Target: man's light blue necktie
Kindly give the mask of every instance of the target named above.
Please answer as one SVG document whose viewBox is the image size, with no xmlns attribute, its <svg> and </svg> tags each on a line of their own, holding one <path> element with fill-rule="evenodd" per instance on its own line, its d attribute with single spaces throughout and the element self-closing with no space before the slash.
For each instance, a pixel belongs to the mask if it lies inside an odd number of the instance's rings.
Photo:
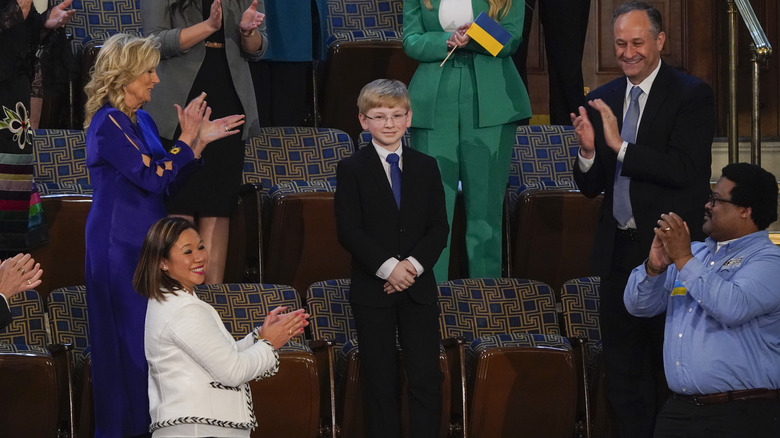
<svg viewBox="0 0 780 438">
<path fill-rule="evenodd" d="M 386 161 L 390 164 L 390 172 L 392 191 L 398 208 L 400 208 L 401 192 L 401 171 L 399 165 L 399 157 L 396 153 L 391 153 L 386 157 Z"/>
<path fill-rule="evenodd" d="M 614 185 L 613 202 L 613 215 L 621 227 L 625 225 L 633 215 L 631 205 L 629 190 L 630 178 L 621 175 L 622 166 L 622 162 L 617 161 Z M 640 112 L 638 98 L 644 92 L 638 86 L 634 86 L 630 92 L 630 103 L 623 122 L 621 133 L 621 138 L 628 143 L 634 143 L 636 140 L 636 136 Z"/>
</svg>

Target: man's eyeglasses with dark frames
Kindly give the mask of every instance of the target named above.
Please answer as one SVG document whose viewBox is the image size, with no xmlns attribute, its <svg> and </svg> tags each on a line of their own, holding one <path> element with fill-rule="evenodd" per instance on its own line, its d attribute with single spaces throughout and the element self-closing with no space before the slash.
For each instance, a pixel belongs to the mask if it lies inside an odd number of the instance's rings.
<svg viewBox="0 0 780 438">
<path fill-rule="evenodd" d="M 714 208 L 718 202 L 727 203 L 734 205 L 738 205 L 732 201 L 730 200 L 717 197 L 712 193 L 710 193 L 709 198 L 709 202 L 710 208 Z"/>
</svg>

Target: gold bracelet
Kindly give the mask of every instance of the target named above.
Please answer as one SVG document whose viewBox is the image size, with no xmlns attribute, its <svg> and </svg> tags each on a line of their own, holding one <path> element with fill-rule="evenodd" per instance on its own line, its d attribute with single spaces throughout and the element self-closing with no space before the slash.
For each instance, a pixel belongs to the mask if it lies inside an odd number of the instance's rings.
<svg viewBox="0 0 780 438">
<path fill-rule="evenodd" d="M 257 29 L 253 29 L 247 33 L 244 32 L 246 31 L 240 30 L 241 37 L 250 38 L 255 34 L 256 30 Z"/>
</svg>

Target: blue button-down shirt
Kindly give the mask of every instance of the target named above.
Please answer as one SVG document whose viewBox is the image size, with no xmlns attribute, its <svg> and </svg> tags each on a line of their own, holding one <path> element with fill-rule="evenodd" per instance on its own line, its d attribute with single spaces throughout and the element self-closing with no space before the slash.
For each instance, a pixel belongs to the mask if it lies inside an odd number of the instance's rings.
<svg viewBox="0 0 780 438">
<path fill-rule="evenodd" d="M 760 388 L 780 389 L 780 249 L 769 240 L 767 231 L 759 231 L 727 243 L 717 250 L 717 243 L 711 239 L 692 243 L 693 258 L 678 272 L 673 263 L 665 273 L 655 277 L 648 276 L 643 264 L 633 270 L 626 287 L 624 299 L 627 310 L 635 316 L 650 317 L 666 311 L 664 350 L 664 363 L 667 382 L 672 391 L 683 394 L 707 394 L 736 390 Z"/>
</svg>

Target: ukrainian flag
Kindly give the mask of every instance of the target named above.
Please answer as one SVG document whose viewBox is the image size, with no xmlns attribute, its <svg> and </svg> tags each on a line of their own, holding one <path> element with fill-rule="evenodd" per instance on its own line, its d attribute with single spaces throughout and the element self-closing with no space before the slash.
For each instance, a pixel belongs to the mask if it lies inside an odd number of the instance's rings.
<svg viewBox="0 0 780 438">
<path fill-rule="evenodd" d="M 482 46 L 495 57 L 509 40 L 512 35 L 502 27 L 498 22 L 493 19 L 483 11 L 479 15 L 466 32 L 470 37 Z"/>
</svg>

